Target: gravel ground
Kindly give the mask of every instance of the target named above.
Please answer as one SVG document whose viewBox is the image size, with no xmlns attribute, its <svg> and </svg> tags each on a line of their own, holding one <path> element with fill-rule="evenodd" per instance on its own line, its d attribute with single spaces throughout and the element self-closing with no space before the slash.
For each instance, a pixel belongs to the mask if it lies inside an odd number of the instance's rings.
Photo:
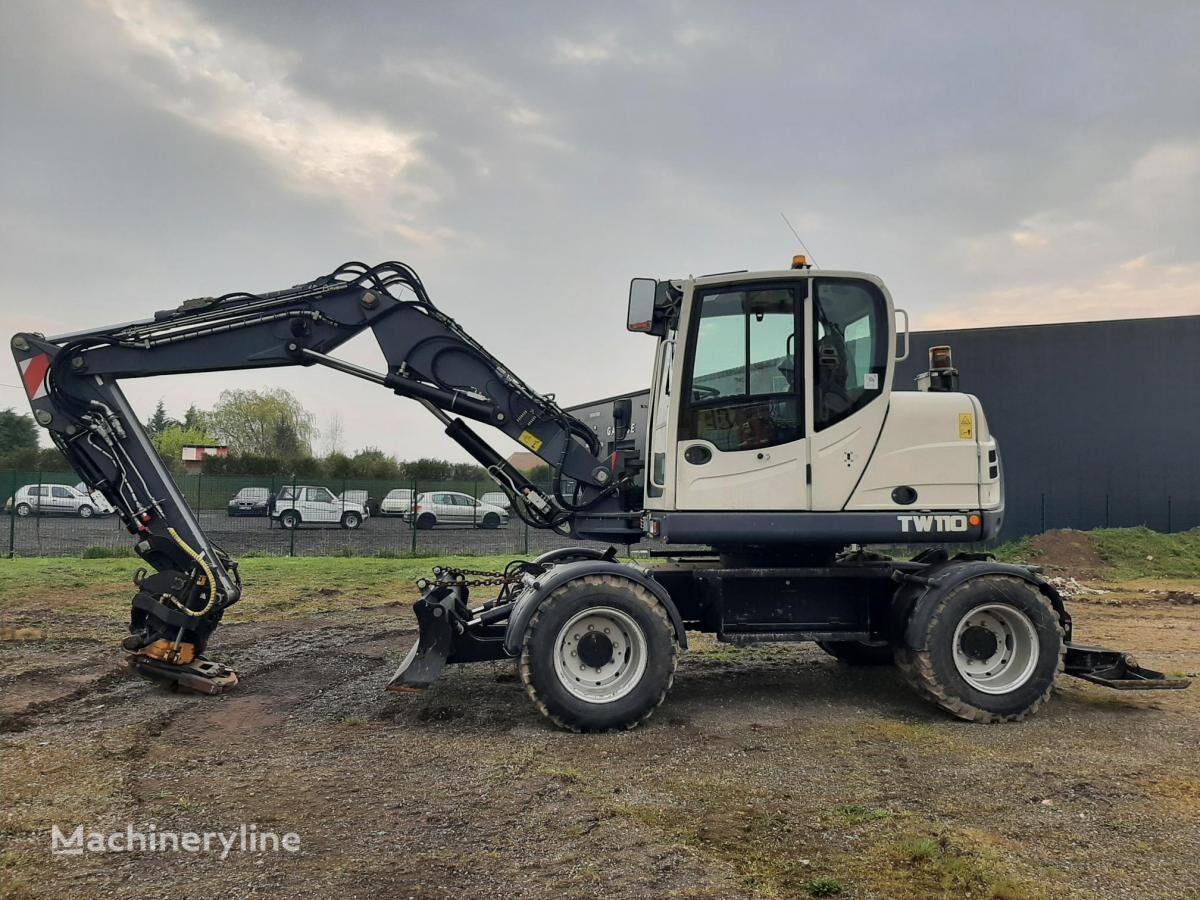
<svg viewBox="0 0 1200 900">
<path fill-rule="evenodd" d="M 665 704 L 641 730 L 617 735 L 576 736 L 555 731 L 535 712 L 508 664 L 454 667 L 429 692 L 397 696 L 380 691 L 413 639 L 407 604 L 274 623 L 228 624 L 218 632 L 212 655 L 239 668 L 243 681 L 235 692 L 215 699 L 176 694 L 122 674 L 107 633 L 93 640 L 0 642 L 0 895 L 46 897 L 686 897 L 1200 897 L 1200 775 L 1200 691 L 1122 695 L 1068 678 L 1037 717 L 1022 723 L 987 727 L 952 721 L 913 697 L 891 668 L 850 669 L 805 644 L 733 649 L 697 635 Z M 57 859 L 46 852 L 51 823 L 117 831 L 130 822 L 154 823 L 159 830 L 234 830 L 242 823 L 301 835 L 301 853 L 99 854 Z M 1174 673 L 1200 670 L 1200 607 L 1137 599 L 1125 605 L 1077 603 L 1072 606 L 1081 639 L 1140 651 L 1141 662 Z"/>
</svg>

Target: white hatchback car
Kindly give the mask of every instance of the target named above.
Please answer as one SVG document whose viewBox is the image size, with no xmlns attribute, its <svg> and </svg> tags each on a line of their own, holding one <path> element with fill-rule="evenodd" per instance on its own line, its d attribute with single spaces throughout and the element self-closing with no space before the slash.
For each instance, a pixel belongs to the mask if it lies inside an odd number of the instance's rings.
<svg viewBox="0 0 1200 900">
<path fill-rule="evenodd" d="M 504 526 L 509 520 L 509 513 L 500 507 L 484 503 L 466 494 L 455 492 L 430 492 L 420 494 L 410 512 L 405 513 L 405 522 L 414 523 L 417 529 L 427 529 L 442 525 L 463 525 L 489 529 Z"/>
<path fill-rule="evenodd" d="M 73 487 L 60 484 L 29 484 L 19 488 L 6 504 L 6 509 L 23 518 L 36 512 L 42 515 L 74 515 L 84 519 L 96 515 L 106 515 L 114 512 L 113 507 L 99 494 L 92 496 Z"/>
<path fill-rule="evenodd" d="M 409 489 L 393 489 L 387 493 L 380 505 L 380 516 L 402 516 L 408 513 L 412 504 L 413 492 Z"/>
<path fill-rule="evenodd" d="M 302 524 L 337 524 L 346 529 L 358 529 L 367 518 L 363 504 L 339 499 L 328 488 L 308 485 L 287 485 L 280 489 L 271 510 L 271 518 L 279 521 L 281 526 L 286 529 L 298 528 Z"/>
</svg>

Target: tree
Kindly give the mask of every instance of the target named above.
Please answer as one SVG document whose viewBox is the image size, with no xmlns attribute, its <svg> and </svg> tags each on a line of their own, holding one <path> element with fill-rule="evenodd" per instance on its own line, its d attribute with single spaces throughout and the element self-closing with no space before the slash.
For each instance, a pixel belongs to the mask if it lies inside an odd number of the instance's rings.
<svg viewBox="0 0 1200 900">
<path fill-rule="evenodd" d="M 351 460 L 353 475 L 360 478 L 394 479 L 402 477 L 401 467 L 394 457 L 375 447 L 364 447 L 356 453 Z"/>
<path fill-rule="evenodd" d="M 15 412 L 12 408 L 0 411 L 0 455 L 5 456 L 21 451 L 37 451 L 38 446 L 37 435 L 37 428 L 31 416 Z"/>
<path fill-rule="evenodd" d="M 206 417 L 209 431 L 228 445 L 234 454 L 282 457 L 288 459 L 311 456 L 315 430 L 311 415 L 291 392 L 284 389 L 270 391 L 246 390 L 227 390 L 222 392 L 215 407 Z"/>
<path fill-rule="evenodd" d="M 190 431 L 201 431 L 206 430 L 206 423 L 207 415 L 203 410 L 199 410 L 194 403 L 188 406 L 182 425 L 184 429 Z"/>
<path fill-rule="evenodd" d="M 173 424 L 171 419 L 167 416 L 164 401 L 160 398 L 153 413 L 146 423 L 146 429 L 151 436 L 155 436 L 160 434 Z"/>
<path fill-rule="evenodd" d="M 340 414 L 335 411 L 329 415 L 326 426 L 322 431 L 322 438 L 324 454 L 326 458 L 341 454 L 344 431 Z"/>
</svg>

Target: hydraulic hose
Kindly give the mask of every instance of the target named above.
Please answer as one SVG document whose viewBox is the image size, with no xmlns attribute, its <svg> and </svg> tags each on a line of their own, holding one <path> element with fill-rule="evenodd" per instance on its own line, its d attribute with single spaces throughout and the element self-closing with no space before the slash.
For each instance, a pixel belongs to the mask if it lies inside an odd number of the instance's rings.
<svg viewBox="0 0 1200 900">
<path fill-rule="evenodd" d="M 197 552 L 186 543 L 173 527 L 168 527 L 167 532 L 177 544 L 201 569 L 207 581 L 209 592 L 209 598 L 205 607 L 199 611 L 190 609 L 185 606 L 175 598 L 167 595 L 182 612 L 189 616 L 197 618 L 207 615 L 211 610 L 215 602 L 216 594 L 216 584 L 211 570 L 201 554 Z"/>
</svg>

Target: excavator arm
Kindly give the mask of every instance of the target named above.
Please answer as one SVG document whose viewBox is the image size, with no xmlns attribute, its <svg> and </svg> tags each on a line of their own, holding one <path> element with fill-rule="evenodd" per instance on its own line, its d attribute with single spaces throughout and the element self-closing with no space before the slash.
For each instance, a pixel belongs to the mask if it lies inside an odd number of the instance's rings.
<svg viewBox="0 0 1200 900">
<path fill-rule="evenodd" d="M 35 417 L 86 484 L 111 502 L 135 541 L 134 550 L 155 571 L 139 570 L 126 647 L 134 669 L 197 690 L 216 693 L 237 682 L 233 672 L 203 658 L 204 648 L 226 609 L 241 597 L 237 562 L 210 541 L 158 455 L 120 387 L 122 378 L 320 364 L 419 401 L 446 426 L 446 433 L 480 463 L 512 501 L 514 512 L 531 525 L 592 538 L 633 542 L 640 537 L 639 510 L 631 484 L 639 468 L 635 453 L 619 450 L 605 457 L 597 435 L 556 405 L 552 395 L 538 394 L 432 303 L 416 271 L 397 261 L 371 266 L 351 261 L 324 277 L 268 294 L 239 293 L 193 299 L 144 320 L 53 337 L 21 332 L 12 338 L 13 353 Z M 531 483 L 464 422 L 466 418 L 498 428 L 547 462 L 555 476 L 549 492 Z M 375 335 L 388 367 L 382 373 L 359 367 L 329 354 L 367 328 Z"/>
</svg>

